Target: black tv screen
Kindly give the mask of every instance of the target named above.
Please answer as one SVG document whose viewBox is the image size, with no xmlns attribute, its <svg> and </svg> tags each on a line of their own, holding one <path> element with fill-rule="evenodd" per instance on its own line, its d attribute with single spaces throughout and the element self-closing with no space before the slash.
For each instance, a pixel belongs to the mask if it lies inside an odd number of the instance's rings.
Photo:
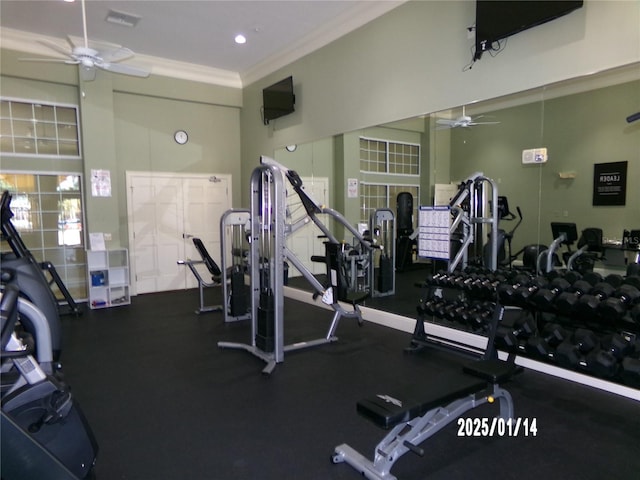
<svg viewBox="0 0 640 480">
<path fill-rule="evenodd" d="M 295 98 L 293 90 L 293 80 L 291 76 L 263 89 L 263 119 L 265 126 L 272 120 L 294 112 Z"/>
<path fill-rule="evenodd" d="M 494 49 L 493 43 L 525 30 L 552 20 L 567 14 L 583 6 L 583 0 L 548 0 L 544 1 L 532 0 L 513 0 L 509 1 L 493 0 L 476 0 L 476 23 L 475 28 L 476 36 L 474 60 L 480 59 L 483 52 Z"/>
</svg>

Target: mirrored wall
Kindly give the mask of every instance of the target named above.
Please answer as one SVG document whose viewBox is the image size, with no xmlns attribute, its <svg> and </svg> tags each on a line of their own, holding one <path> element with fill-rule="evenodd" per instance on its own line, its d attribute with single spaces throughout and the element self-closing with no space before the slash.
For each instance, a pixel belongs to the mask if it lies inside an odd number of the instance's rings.
<svg viewBox="0 0 640 480">
<path fill-rule="evenodd" d="M 627 122 L 626 118 L 640 110 L 640 64 L 633 65 L 549 85 L 533 90 L 453 108 L 446 111 L 426 113 L 422 116 L 371 127 L 275 152 L 277 160 L 308 178 L 327 177 L 329 184 L 326 201 L 355 224 L 361 222 L 365 207 L 362 192 L 371 191 L 371 186 L 386 185 L 388 207 L 395 210 L 395 193 L 404 188 L 416 193 L 415 205 L 433 205 L 436 187 L 459 182 L 479 171 L 497 183 L 499 194 L 507 197 L 513 214 L 519 206 L 524 218 L 513 237 L 513 252 L 529 244 L 548 244 L 552 241 L 551 222 L 575 222 L 579 231 L 589 227 L 602 228 L 605 241 L 621 242 L 623 230 L 640 229 L 640 121 Z M 363 166 L 363 140 L 370 151 L 378 149 L 380 142 L 418 147 L 419 169 L 402 172 L 388 170 L 376 171 Z M 612 164 L 626 168 L 625 192 L 609 192 L 598 185 L 598 176 Z M 510 231 L 517 221 L 503 221 L 499 227 Z M 378 206 L 384 193 L 378 188 L 376 192 Z M 354 179 L 359 183 L 356 195 L 352 189 Z"/>
</svg>

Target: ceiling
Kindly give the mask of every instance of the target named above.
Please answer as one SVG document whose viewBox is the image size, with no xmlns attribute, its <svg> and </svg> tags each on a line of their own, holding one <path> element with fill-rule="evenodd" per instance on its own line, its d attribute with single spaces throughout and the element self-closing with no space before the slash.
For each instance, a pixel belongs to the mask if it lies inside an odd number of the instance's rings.
<svg viewBox="0 0 640 480">
<path fill-rule="evenodd" d="M 359 27 L 401 4 L 404 0 L 241 0 L 229 1 L 207 0 L 86 0 L 88 39 L 125 46 L 136 52 L 136 57 L 126 62 L 132 65 L 152 66 L 152 73 L 166 73 L 166 68 L 173 69 L 178 77 L 188 75 L 189 70 L 206 73 L 211 82 L 239 86 L 248 84 Z M 80 0 L 70 3 L 60 0 L 0 0 L 0 20 L 3 47 L 45 56 L 61 57 L 56 52 L 36 41 L 43 38 L 55 41 L 67 49 L 66 35 L 83 38 L 82 7 Z M 132 27 L 106 22 L 110 10 L 139 17 L 137 25 Z M 248 39 L 242 46 L 235 43 L 233 38 L 240 33 Z"/>
</svg>

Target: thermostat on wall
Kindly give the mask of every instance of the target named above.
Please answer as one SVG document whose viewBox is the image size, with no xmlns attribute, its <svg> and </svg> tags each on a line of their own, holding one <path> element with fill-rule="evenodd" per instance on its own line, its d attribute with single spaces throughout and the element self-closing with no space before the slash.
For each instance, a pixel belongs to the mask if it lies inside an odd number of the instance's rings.
<svg viewBox="0 0 640 480">
<path fill-rule="evenodd" d="M 526 149 L 522 151 L 522 164 L 533 164 L 546 163 L 548 159 L 547 152 L 547 148 L 536 148 L 534 149 Z"/>
</svg>

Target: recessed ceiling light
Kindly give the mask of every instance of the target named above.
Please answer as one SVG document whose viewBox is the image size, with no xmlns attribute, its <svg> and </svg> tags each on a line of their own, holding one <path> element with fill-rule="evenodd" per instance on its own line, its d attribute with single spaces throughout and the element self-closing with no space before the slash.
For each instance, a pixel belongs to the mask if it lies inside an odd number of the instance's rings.
<svg viewBox="0 0 640 480">
<path fill-rule="evenodd" d="M 247 41 L 245 36 L 241 34 L 237 34 L 235 38 L 235 42 L 238 44 L 243 44 Z"/>
</svg>

